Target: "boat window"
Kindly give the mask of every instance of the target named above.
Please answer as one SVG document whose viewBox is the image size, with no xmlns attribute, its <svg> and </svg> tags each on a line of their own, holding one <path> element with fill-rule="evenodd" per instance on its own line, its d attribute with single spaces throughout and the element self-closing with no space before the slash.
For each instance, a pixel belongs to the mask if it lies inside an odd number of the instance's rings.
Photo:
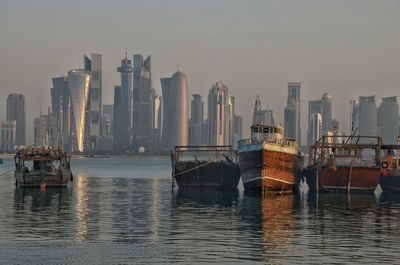
<svg viewBox="0 0 400 265">
<path fill-rule="evenodd" d="M 254 133 L 258 133 L 258 127 L 254 127 L 253 130 Z"/>
</svg>

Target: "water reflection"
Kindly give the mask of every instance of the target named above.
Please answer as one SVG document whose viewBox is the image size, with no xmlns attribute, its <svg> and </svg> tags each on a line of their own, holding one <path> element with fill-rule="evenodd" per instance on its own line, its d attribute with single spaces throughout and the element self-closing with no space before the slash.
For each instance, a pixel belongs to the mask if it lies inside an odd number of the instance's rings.
<svg viewBox="0 0 400 265">
<path fill-rule="evenodd" d="M 273 195 L 262 198 L 262 206 L 261 210 L 262 214 L 263 244 L 264 260 L 270 262 L 273 260 L 273 264 L 280 264 L 284 262 L 287 254 L 291 252 L 293 241 L 295 225 L 295 221 L 293 216 L 293 212 L 295 199 L 295 195 L 291 194 L 286 195 Z"/>
<path fill-rule="evenodd" d="M 22 187 L 14 189 L 14 210 L 13 215 L 14 221 L 12 225 L 12 231 L 19 237 L 23 238 L 27 237 L 32 238 L 42 237 L 53 238 L 64 237 L 70 234 L 70 223 L 72 218 L 69 213 L 70 207 L 70 199 L 72 190 L 65 188 L 52 189 L 50 188 L 43 190 L 32 188 L 23 188 Z"/>
</svg>

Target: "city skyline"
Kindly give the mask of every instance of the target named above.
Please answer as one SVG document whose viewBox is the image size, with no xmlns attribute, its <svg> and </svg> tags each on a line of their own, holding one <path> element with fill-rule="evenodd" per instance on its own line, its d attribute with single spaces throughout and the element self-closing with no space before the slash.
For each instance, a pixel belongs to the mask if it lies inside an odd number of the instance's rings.
<svg viewBox="0 0 400 265">
<path fill-rule="evenodd" d="M 39 116 L 40 110 L 49 107 L 50 95 L 46 92 L 52 87 L 51 79 L 81 65 L 82 54 L 99 53 L 103 55 L 103 104 L 113 104 L 114 85 L 118 83 L 119 77 L 115 72 L 115 67 L 126 50 L 130 54 L 151 54 L 154 62 L 152 69 L 156 93 L 161 94 L 160 78 L 180 68 L 190 79 L 189 95 L 198 94 L 205 98 L 211 83 L 222 79 L 240 103 L 235 111 L 244 118 L 243 135 L 248 135 L 255 95 L 259 94 L 264 104 L 269 105 L 274 112 L 277 123 L 283 123 L 283 109 L 286 99 L 286 81 L 298 81 L 302 83 L 302 105 L 306 106 L 308 100 L 327 91 L 334 98 L 333 109 L 344 130 L 349 130 L 349 101 L 361 95 L 393 96 L 398 94 L 400 81 L 397 77 L 400 66 L 400 34 L 398 10 L 400 6 L 398 1 L 377 2 L 373 1 L 279 1 L 217 2 L 181 3 L 177 1 L 161 2 L 96 2 L 96 12 L 90 12 L 93 7 L 93 2 L 80 3 L 80 10 L 75 10 L 74 0 L 60 6 L 49 1 L 25 2 L 4 1 L 0 9 L 0 35 L 2 39 L 0 70 L 0 98 L 3 105 L 8 94 L 20 93 L 25 95 L 27 104 L 27 142 L 33 142 L 33 119 Z M 22 67 L 29 69 L 22 79 L 19 73 Z M 307 113 L 302 109 L 302 123 L 307 123 Z M 76 11 L 72 22 L 68 17 L 72 11 Z M 0 119 L 5 120 L 5 111 L 1 109 Z M 302 128 L 302 138 L 304 143 L 306 128 Z M 146 19 L 144 14 L 150 13 L 154 18 Z"/>
</svg>

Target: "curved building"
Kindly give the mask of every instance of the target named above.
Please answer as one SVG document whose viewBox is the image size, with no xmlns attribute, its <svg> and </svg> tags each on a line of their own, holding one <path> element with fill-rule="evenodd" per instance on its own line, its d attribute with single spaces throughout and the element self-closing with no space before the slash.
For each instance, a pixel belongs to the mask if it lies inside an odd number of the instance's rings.
<svg viewBox="0 0 400 265">
<path fill-rule="evenodd" d="M 90 82 L 91 80 L 90 73 L 84 70 L 80 69 L 68 71 L 68 83 L 70 92 L 72 108 L 72 140 L 73 142 L 72 147 L 72 151 L 79 152 L 83 152 L 85 147 L 85 137 L 87 137 L 89 133 L 89 129 L 86 116 L 88 111 L 89 97 Z"/>
<path fill-rule="evenodd" d="M 188 94 L 188 84 L 186 75 L 179 71 L 170 78 L 161 78 L 161 82 L 163 98 L 163 144 L 167 150 L 172 150 L 177 145 L 188 145 L 188 107 L 189 103 Z"/>
</svg>

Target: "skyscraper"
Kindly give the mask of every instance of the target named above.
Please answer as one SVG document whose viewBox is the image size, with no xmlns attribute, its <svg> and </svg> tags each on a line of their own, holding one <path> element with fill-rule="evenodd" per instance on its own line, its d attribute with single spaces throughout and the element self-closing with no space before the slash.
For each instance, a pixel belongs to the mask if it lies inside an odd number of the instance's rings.
<svg viewBox="0 0 400 265">
<path fill-rule="evenodd" d="M 55 124 L 55 128 L 52 133 L 52 137 L 54 140 L 53 144 L 57 146 L 63 147 L 67 151 L 71 151 L 71 132 L 72 112 L 71 108 L 70 95 L 68 83 L 68 78 L 65 76 L 60 77 L 52 78 L 52 82 L 53 86 L 51 89 L 51 104 L 52 114 Z"/>
<path fill-rule="evenodd" d="M 25 99 L 24 95 L 20 94 L 10 94 L 7 99 L 7 121 L 11 121 L 15 120 L 16 122 L 16 139 L 15 144 L 18 145 L 25 145 L 26 139 L 26 118 Z"/>
<path fill-rule="evenodd" d="M 259 124 L 270 125 L 274 125 L 275 123 L 273 115 L 273 111 L 269 109 L 268 108 L 263 110 L 262 108 L 261 101 L 259 95 L 257 95 L 256 99 L 253 113 L 253 117 L 252 124 Z"/>
<path fill-rule="evenodd" d="M 113 135 L 113 131 L 114 115 L 114 105 L 103 105 L 103 120 L 102 127 L 103 133 L 102 133 L 104 136 Z"/>
<path fill-rule="evenodd" d="M 55 124 L 52 114 L 51 116 L 49 112 L 47 115 L 41 113 L 40 117 L 35 119 L 34 120 L 34 142 L 35 146 L 51 145 L 55 145 L 53 143 L 52 135 L 53 136 L 52 132 L 55 128 Z"/>
<path fill-rule="evenodd" d="M 198 94 L 192 94 L 193 98 L 191 102 L 191 115 L 189 127 L 189 145 L 201 145 L 202 143 L 202 134 L 203 130 L 202 129 L 204 121 L 204 103 L 201 98 L 202 97 Z"/>
<path fill-rule="evenodd" d="M 121 73 L 121 85 L 116 87 L 115 86 L 114 103 L 114 128 L 113 132 L 114 144 L 114 152 L 125 152 L 131 150 L 132 120 L 132 74 L 133 70 L 131 60 L 127 60 L 127 54 L 121 62 L 121 66 L 117 68 L 117 72 Z"/>
<path fill-rule="evenodd" d="M 309 135 L 311 143 L 313 144 L 322 137 L 323 133 L 322 132 L 322 118 L 321 114 L 317 112 L 311 115 L 309 123 L 310 125 L 309 130 Z"/>
<path fill-rule="evenodd" d="M 84 54 L 84 66 L 86 71 L 91 74 L 91 82 L 89 94 L 90 99 L 89 102 L 89 109 L 90 133 L 90 149 L 93 150 L 96 140 L 101 134 L 101 124 L 102 102 L 102 54 L 91 54 L 91 60 Z"/>
<path fill-rule="evenodd" d="M 313 136 L 314 135 L 313 126 L 313 122 L 315 119 L 314 114 L 318 113 L 321 114 L 322 110 L 321 104 L 321 100 L 310 100 L 308 106 L 308 121 L 307 140 L 307 145 L 313 145 L 315 142 L 315 140 Z M 322 121 L 322 114 L 321 116 L 321 123 Z M 322 127 L 320 133 L 322 134 Z"/>
<path fill-rule="evenodd" d="M 324 93 L 322 97 L 321 98 L 321 106 L 322 126 L 322 130 L 323 134 L 325 134 L 329 131 L 331 131 L 333 130 L 332 123 L 332 98 L 328 93 Z"/>
<path fill-rule="evenodd" d="M 300 146 L 301 137 L 300 118 L 301 107 L 300 100 L 300 94 L 301 82 L 288 82 L 288 94 L 287 105 L 284 111 L 284 130 L 285 138 L 295 139 Z"/>
<path fill-rule="evenodd" d="M 359 99 L 359 135 L 366 136 L 378 136 L 377 115 L 377 109 L 375 101 L 375 96 L 370 96 L 366 97 L 364 96 L 360 96 Z M 370 142 L 371 140 L 366 139 L 362 139 Z M 363 142 L 366 143 L 368 142 Z"/>
<path fill-rule="evenodd" d="M 161 82 L 163 99 L 163 143 L 166 150 L 172 150 L 177 145 L 188 145 L 188 106 L 189 102 L 188 95 L 188 84 L 186 75 L 179 71 L 170 78 L 161 78 Z"/>
<path fill-rule="evenodd" d="M 1 121 L 1 147 L 0 145 L 2 151 L 14 151 L 16 136 L 16 122 L 17 121 L 14 120 L 10 121 Z"/>
<path fill-rule="evenodd" d="M 133 100 L 132 125 L 133 147 L 136 152 L 139 147 L 144 147 L 146 152 L 151 148 L 153 128 L 153 120 L 149 117 L 153 117 L 154 105 L 154 96 L 155 92 L 152 87 L 151 70 L 151 56 L 149 56 L 144 60 L 143 56 L 139 54 L 135 54 L 133 57 Z"/>
<path fill-rule="evenodd" d="M 386 97 L 382 98 L 382 102 L 379 109 L 380 130 L 380 134 L 382 138 L 383 143 L 388 144 L 396 144 L 399 133 L 399 105 L 397 99 L 397 95 L 392 97 Z"/>
<path fill-rule="evenodd" d="M 241 116 L 235 115 L 234 118 L 234 138 L 233 143 L 232 145 L 234 149 L 237 149 L 238 145 L 238 141 L 242 139 L 243 123 L 243 119 Z"/>
<path fill-rule="evenodd" d="M 71 100 L 72 110 L 72 151 L 77 152 L 83 152 L 87 150 L 88 146 L 90 133 L 89 129 L 88 118 L 89 111 L 88 107 L 90 100 L 89 95 L 90 83 L 91 79 L 90 77 L 90 73 L 84 70 L 80 69 L 76 69 L 68 72 L 68 83 L 70 96 Z"/>
<path fill-rule="evenodd" d="M 234 130 L 235 98 L 229 95 L 229 91 L 228 87 L 221 82 L 216 82 L 209 91 L 208 100 L 208 145 L 232 145 L 234 140 L 233 141 Z"/>
<path fill-rule="evenodd" d="M 356 134 L 354 135 L 359 135 L 359 120 L 360 116 L 359 109 L 359 103 L 358 101 L 353 99 L 353 100 L 350 101 L 350 106 L 351 114 L 350 118 L 351 122 L 351 135 Z"/>
</svg>

